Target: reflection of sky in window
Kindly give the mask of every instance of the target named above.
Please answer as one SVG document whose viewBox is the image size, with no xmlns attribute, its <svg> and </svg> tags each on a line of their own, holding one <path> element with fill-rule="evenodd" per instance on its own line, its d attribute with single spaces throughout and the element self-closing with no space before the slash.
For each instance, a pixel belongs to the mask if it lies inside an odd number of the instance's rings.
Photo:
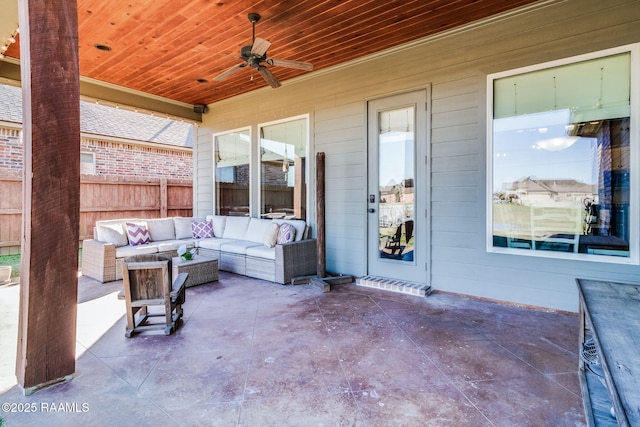
<svg viewBox="0 0 640 427">
<path fill-rule="evenodd" d="M 560 110 L 553 112 L 548 112 L 504 118 L 494 120 L 493 157 L 493 191 L 505 190 L 513 182 L 526 177 L 537 179 L 574 179 L 580 182 L 593 184 L 597 180 L 595 150 L 596 138 L 581 138 L 569 137 L 567 128 L 570 124 L 569 110 Z M 556 143 L 553 151 L 541 147 L 550 142 Z M 558 147 L 565 141 L 567 148 Z"/>
<path fill-rule="evenodd" d="M 413 132 L 403 132 L 396 131 L 385 133 L 379 135 L 379 182 L 380 186 L 384 186 L 398 184 L 407 179 L 413 178 Z"/>
</svg>

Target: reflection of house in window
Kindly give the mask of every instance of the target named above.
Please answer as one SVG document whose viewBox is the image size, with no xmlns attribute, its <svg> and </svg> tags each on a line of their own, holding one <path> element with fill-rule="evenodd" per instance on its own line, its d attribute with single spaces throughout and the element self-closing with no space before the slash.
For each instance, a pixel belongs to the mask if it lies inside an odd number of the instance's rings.
<svg viewBox="0 0 640 427">
<path fill-rule="evenodd" d="M 592 197 L 597 188 L 595 184 L 588 184 L 572 179 L 535 179 L 531 177 L 527 177 L 520 180 L 513 182 L 509 191 L 510 194 L 517 194 L 521 204 L 526 205 L 545 206 L 552 203 L 573 202 L 581 207 L 582 200 L 586 197 Z"/>
</svg>

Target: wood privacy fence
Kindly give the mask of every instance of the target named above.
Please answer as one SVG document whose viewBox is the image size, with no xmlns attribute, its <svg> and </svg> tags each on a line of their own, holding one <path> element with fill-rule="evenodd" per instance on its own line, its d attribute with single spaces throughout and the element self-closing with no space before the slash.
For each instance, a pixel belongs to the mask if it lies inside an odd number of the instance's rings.
<svg viewBox="0 0 640 427">
<path fill-rule="evenodd" d="M 96 220 L 126 218 L 155 218 L 177 216 L 192 217 L 193 207 L 193 197 L 192 180 L 150 179 L 131 177 L 114 177 L 82 175 L 80 186 L 80 215 L 79 232 L 81 240 L 92 238 Z M 0 177 L 0 255 L 16 254 L 20 252 L 22 219 L 22 174 L 2 173 Z"/>
</svg>

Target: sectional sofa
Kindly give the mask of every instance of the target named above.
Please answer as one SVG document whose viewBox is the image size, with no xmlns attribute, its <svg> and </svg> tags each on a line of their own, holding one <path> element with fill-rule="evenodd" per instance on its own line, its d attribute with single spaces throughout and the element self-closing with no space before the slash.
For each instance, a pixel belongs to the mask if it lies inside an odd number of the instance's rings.
<svg viewBox="0 0 640 427">
<path fill-rule="evenodd" d="M 305 221 L 292 219 L 265 219 L 242 216 L 228 216 L 210 215 L 205 218 L 187 218 L 181 217 L 150 219 L 139 219 L 135 218 L 97 221 L 94 230 L 94 239 L 83 241 L 82 262 L 82 274 L 104 283 L 122 279 L 122 263 L 125 257 L 146 254 L 165 254 L 177 257 L 177 249 L 182 245 L 197 249 L 197 254 L 220 260 L 218 269 L 283 284 L 289 283 L 295 277 L 315 274 L 317 266 L 317 244 L 315 239 L 310 238 L 310 229 Z"/>
</svg>

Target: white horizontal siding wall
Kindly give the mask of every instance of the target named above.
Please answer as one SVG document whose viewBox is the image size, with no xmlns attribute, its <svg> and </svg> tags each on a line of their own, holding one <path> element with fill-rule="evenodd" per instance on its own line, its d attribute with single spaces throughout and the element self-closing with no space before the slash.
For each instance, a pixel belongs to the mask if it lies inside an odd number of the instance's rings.
<svg viewBox="0 0 640 427">
<path fill-rule="evenodd" d="M 640 283 L 640 267 L 486 253 L 485 247 L 486 201 L 486 75 L 492 73 L 632 43 L 640 42 L 640 1 L 567 0 L 560 2 L 541 2 L 529 8 L 480 23 L 373 57 L 328 71 L 322 70 L 283 84 L 278 90 L 268 88 L 211 105 L 200 132 L 197 146 L 196 203 L 198 215 L 212 212 L 211 133 L 252 125 L 261 123 L 302 114 L 311 114 L 311 142 L 310 163 L 315 163 L 315 152 L 324 152 L 326 156 L 326 203 L 327 271 L 358 275 L 366 274 L 366 196 L 367 192 L 366 100 L 431 86 L 430 177 L 431 260 L 426 279 L 436 289 L 519 303 L 573 311 L 577 310 L 576 277 L 590 277 Z M 315 224 L 314 171 L 310 166 L 310 221 Z"/>
<path fill-rule="evenodd" d="M 207 215 L 212 214 L 214 210 L 213 189 L 213 170 L 212 166 L 213 158 L 213 149 L 212 138 L 210 130 L 199 126 L 197 129 L 197 136 L 196 145 L 193 151 L 194 178 L 193 193 L 193 216 L 203 218 Z"/>
<path fill-rule="evenodd" d="M 366 274 L 366 254 L 363 249 L 366 245 L 366 223 L 363 214 L 366 210 L 365 196 L 367 183 L 366 177 L 366 159 L 364 142 L 366 113 L 364 103 L 363 101 L 315 110 L 315 148 L 317 152 L 325 152 L 325 194 L 327 270 L 336 273 L 360 275 Z"/>
</svg>

